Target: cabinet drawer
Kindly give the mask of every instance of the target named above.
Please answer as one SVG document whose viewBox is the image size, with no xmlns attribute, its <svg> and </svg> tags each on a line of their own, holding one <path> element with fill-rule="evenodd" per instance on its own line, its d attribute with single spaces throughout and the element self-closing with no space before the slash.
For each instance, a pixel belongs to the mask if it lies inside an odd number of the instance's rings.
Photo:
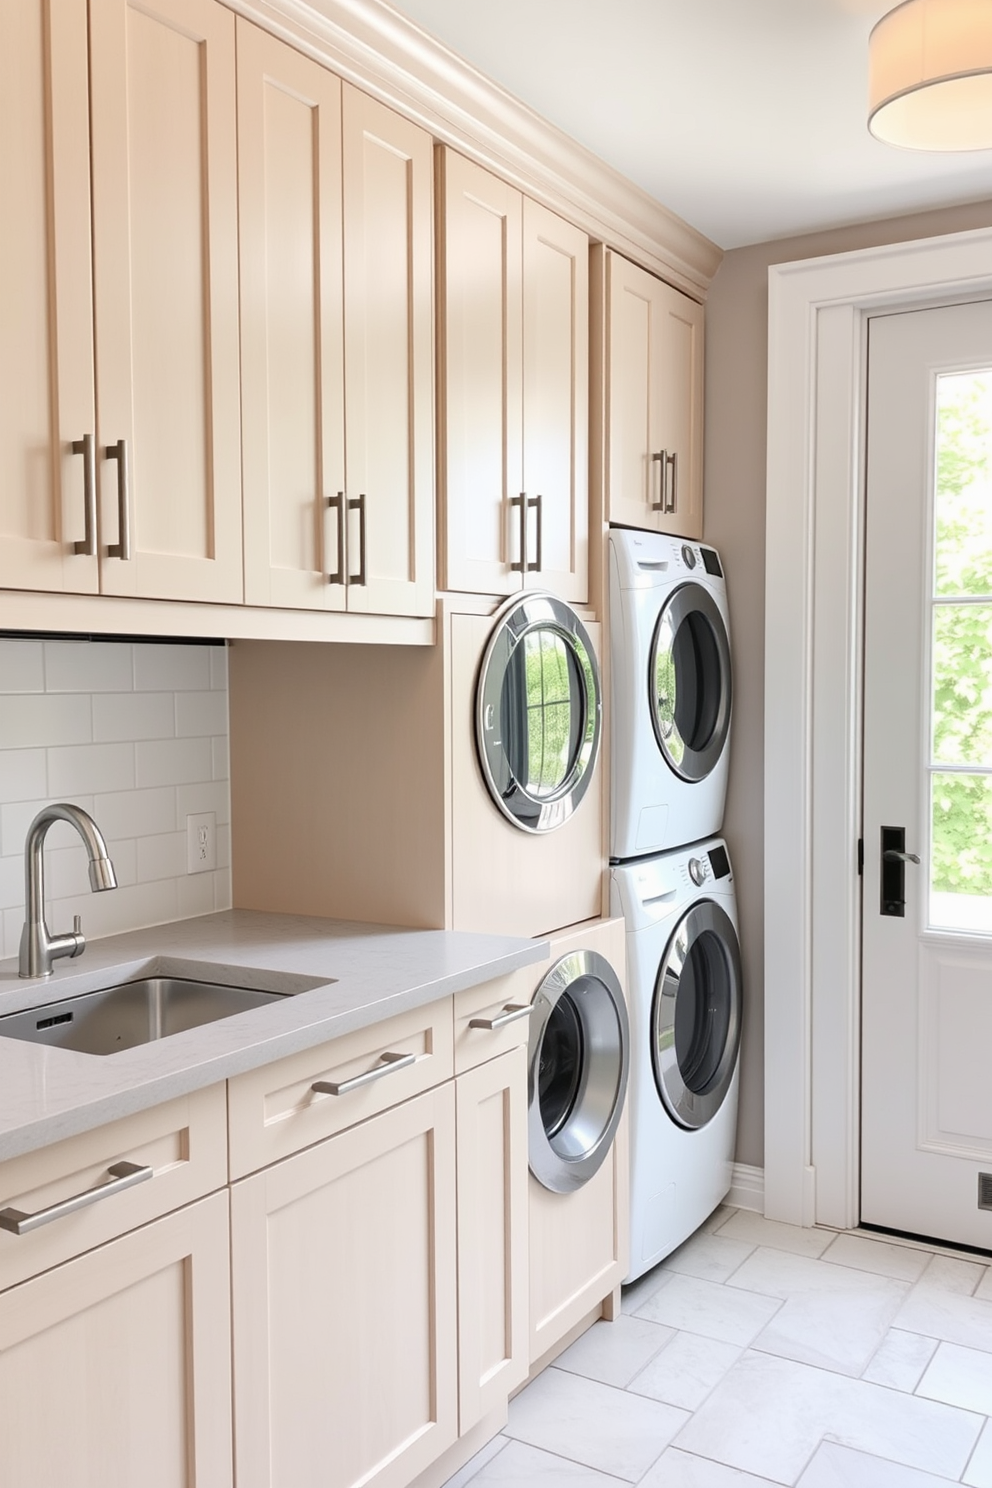
<svg viewBox="0 0 992 1488">
<path fill-rule="evenodd" d="M 514 1016 L 513 1009 L 529 1007 L 548 965 L 542 961 L 503 977 L 457 993 L 454 1000 L 454 1032 L 455 1072 L 459 1074 L 527 1042 L 529 1037 L 530 1016 L 521 1014 Z M 482 1026 L 489 1022 L 495 1025 L 491 1028 Z"/>
<path fill-rule="evenodd" d="M 232 1178 L 237 1178 L 280 1159 L 452 1077 L 453 1069 L 451 998 L 447 998 L 400 1015 L 235 1078 L 229 1084 L 230 1161 Z M 313 1088 L 323 1084 L 339 1087 L 337 1093 Z"/>
<path fill-rule="evenodd" d="M 0 1222 L 20 1223 L 23 1234 L 0 1228 L 0 1291 L 223 1186 L 227 1180 L 224 1084 L 218 1084 L 0 1164 Z M 77 1208 L 69 1208 L 67 1201 L 92 1192 L 100 1196 Z M 133 1168 L 150 1170 L 148 1176 L 134 1173 Z M 54 1210 L 52 1219 L 41 1217 Z"/>
</svg>

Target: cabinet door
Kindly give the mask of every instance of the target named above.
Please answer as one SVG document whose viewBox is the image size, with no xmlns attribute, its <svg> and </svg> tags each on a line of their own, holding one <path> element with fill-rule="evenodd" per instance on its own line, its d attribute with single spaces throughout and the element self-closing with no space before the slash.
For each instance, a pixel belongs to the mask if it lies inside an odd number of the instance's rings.
<svg viewBox="0 0 992 1488">
<path fill-rule="evenodd" d="M 588 594 L 588 379 L 589 251 L 587 235 L 532 200 L 523 200 L 523 489 L 527 503 L 527 561 L 525 582 L 576 602 L 585 602 Z"/>
<path fill-rule="evenodd" d="M 239 210 L 240 226 L 245 598 L 249 604 L 329 609 L 345 607 L 344 500 L 344 416 L 341 260 L 341 84 L 334 74 L 239 17 L 237 21 Z"/>
<path fill-rule="evenodd" d="M 234 15 L 211 0 L 91 0 L 91 48 L 95 306 L 102 526 L 101 587 L 108 593 L 197 600 L 241 601 L 242 593 L 235 70 Z M 130 523 L 130 558 L 119 553 L 124 523 Z M 124 441 L 128 462 L 106 455 Z"/>
<path fill-rule="evenodd" d="M 495 1408 L 525 1379 L 529 1368 L 528 1300 L 527 1048 L 522 1045 L 460 1076 L 457 1081 L 458 1203 L 459 1427 L 461 1435 Z"/>
<path fill-rule="evenodd" d="M 0 1294 L 0 1482 L 21 1488 L 133 1488 L 229 1488 L 232 1481 L 228 1196 L 225 1190 Z"/>
<path fill-rule="evenodd" d="M 232 1189 L 235 1398 L 235 1432 L 239 1488 L 352 1488 L 401 1488 L 456 1439 L 456 1357 L 454 1088 L 449 1082 L 238 1183 Z"/>
<path fill-rule="evenodd" d="M 441 409 L 440 456 L 442 588 L 481 593 L 508 594 L 520 588 L 522 547 L 519 519 L 522 484 L 521 417 L 522 245 L 522 197 L 516 190 L 448 149 L 439 151 L 443 219 L 439 236 L 440 331 L 439 394 Z"/>
<path fill-rule="evenodd" d="M 0 239 L 0 584 L 20 588 L 96 592 L 98 580 L 93 509 L 90 521 L 94 555 L 76 554 L 75 544 L 86 539 L 84 459 L 73 451 L 74 442 L 95 436 L 93 382 L 86 0 L 18 0 L 0 7 Z"/>
<path fill-rule="evenodd" d="M 703 307 L 643 270 L 610 252 L 607 256 L 608 292 L 608 520 L 616 523 L 698 537 L 702 531 L 702 485 Z"/>
<path fill-rule="evenodd" d="M 434 609 L 432 143 L 429 134 L 347 84 L 343 87 L 346 442 L 349 548 L 348 609 L 381 614 L 432 615 Z"/>
</svg>

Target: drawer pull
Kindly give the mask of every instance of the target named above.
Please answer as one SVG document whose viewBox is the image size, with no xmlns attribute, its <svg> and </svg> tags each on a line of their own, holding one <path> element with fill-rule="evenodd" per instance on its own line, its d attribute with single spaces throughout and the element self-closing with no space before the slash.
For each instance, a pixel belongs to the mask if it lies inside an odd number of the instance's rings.
<svg viewBox="0 0 992 1488">
<path fill-rule="evenodd" d="M 389 1073 L 413 1065 L 419 1057 L 414 1053 L 402 1054 L 386 1052 L 382 1055 L 380 1063 L 364 1073 L 342 1082 L 334 1082 L 321 1080 L 313 1083 L 311 1088 L 314 1093 L 340 1096 L 373 1083 Z"/>
<path fill-rule="evenodd" d="M 0 1212 L 0 1229 L 16 1235 L 24 1235 L 44 1225 L 68 1215 L 153 1177 L 155 1169 L 125 1161 L 121 1161 L 110 1166 L 107 1171 L 111 1176 L 110 1180 L 34 1213 L 25 1213 L 14 1208 L 6 1208 Z"/>
<path fill-rule="evenodd" d="M 523 1018 L 529 1017 L 533 1011 L 533 1004 L 520 1005 L 516 1004 L 507 1004 L 499 1015 L 490 1018 L 478 1017 L 469 1020 L 469 1027 L 489 1031 L 495 1031 Z"/>
</svg>

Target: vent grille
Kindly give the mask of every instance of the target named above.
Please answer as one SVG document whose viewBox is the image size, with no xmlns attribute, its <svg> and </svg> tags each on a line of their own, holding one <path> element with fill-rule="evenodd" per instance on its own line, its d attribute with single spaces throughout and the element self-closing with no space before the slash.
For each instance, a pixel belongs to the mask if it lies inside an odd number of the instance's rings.
<svg viewBox="0 0 992 1488">
<path fill-rule="evenodd" d="M 992 1173 L 978 1173 L 978 1208 L 982 1210 L 992 1210 Z"/>
</svg>

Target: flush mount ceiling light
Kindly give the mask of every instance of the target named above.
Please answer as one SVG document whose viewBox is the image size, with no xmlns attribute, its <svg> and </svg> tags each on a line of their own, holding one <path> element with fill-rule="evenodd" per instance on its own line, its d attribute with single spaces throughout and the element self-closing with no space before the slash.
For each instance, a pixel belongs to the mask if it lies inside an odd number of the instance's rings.
<svg viewBox="0 0 992 1488">
<path fill-rule="evenodd" d="M 869 129 L 876 139 L 910 149 L 957 151 L 992 149 L 992 0 L 906 0 L 883 17 L 871 32 L 869 43 Z"/>
</svg>

